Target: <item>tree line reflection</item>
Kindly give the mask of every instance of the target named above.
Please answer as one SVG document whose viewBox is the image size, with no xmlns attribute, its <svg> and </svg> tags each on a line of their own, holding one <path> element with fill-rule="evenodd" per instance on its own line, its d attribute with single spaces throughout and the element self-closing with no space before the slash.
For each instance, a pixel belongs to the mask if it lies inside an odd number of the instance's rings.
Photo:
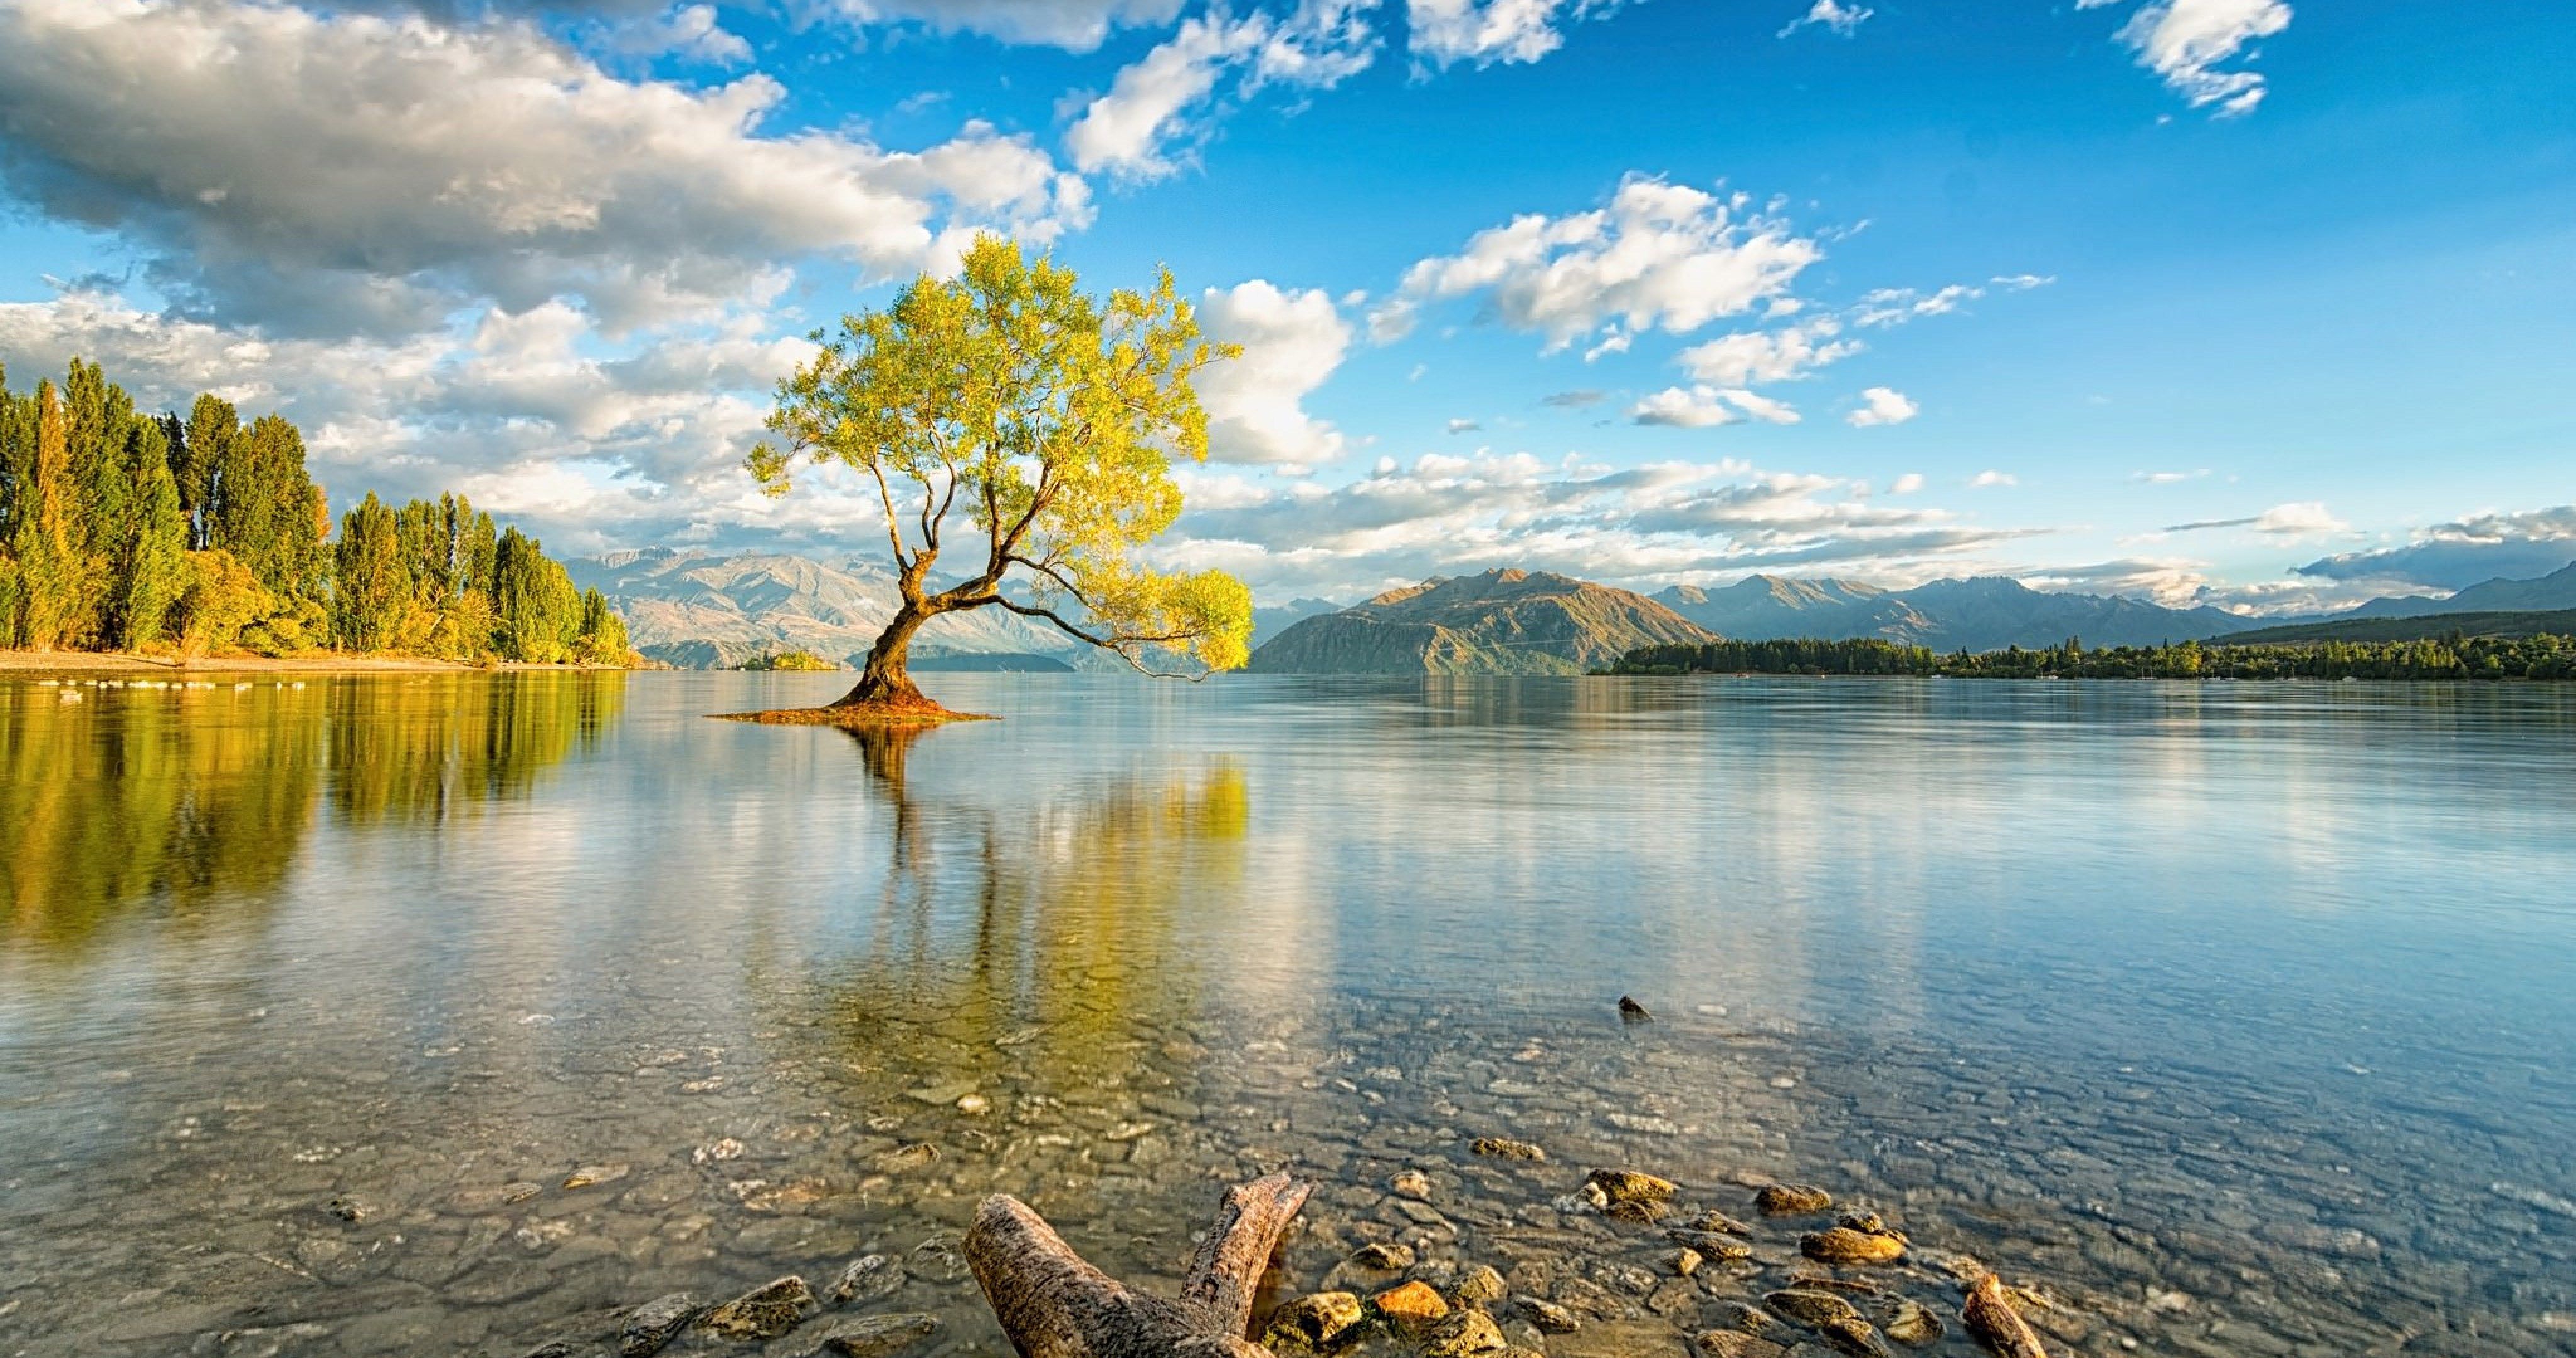
<svg viewBox="0 0 2576 1358">
<path fill-rule="evenodd" d="M 75 943 L 146 907 L 186 920 L 225 904 L 255 906 L 275 896 L 320 817 L 353 827 L 439 822 L 528 795 L 543 772 L 610 729 L 623 707 L 626 676 L 614 673 L 505 673 L 292 681 L 221 682 L 199 687 L 12 684 L 0 689 L 0 934 L 13 942 Z"/>
</svg>

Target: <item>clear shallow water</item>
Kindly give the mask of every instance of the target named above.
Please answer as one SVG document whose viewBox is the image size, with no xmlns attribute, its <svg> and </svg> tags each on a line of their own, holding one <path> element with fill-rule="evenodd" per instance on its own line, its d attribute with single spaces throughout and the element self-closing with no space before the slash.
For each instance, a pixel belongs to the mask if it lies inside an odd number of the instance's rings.
<svg viewBox="0 0 2576 1358">
<path fill-rule="evenodd" d="M 1311 1289 L 1358 1243 L 1419 1239 L 1429 1257 L 1504 1267 L 1517 1289 L 1589 1297 L 1629 1317 L 1548 1344 L 1578 1358 L 1623 1335 L 1670 1343 L 1786 1276 L 1793 1229 L 1765 1229 L 1758 1270 L 1623 1291 L 1663 1242 L 1559 1201 L 1592 1165 L 1633 1164 L 1682 1180 L 1694 1202 L 1748 1215 L 1746 1182 L 1810 1179 L 2054 1296 L 2058 1337 L 2075 1353 L 2576 1353 L 2576 694 L 2562 688 L 1629 681 L 1226 682 L 1188 688 L 1082 677 L 937 676 L 943 698 L 1010 718 L 898 739 L 704 721 L 702 713 L 833 697 L 835 676 L 377 676 L 182 691 L 0 687 L 0 1354 L 517 1353 L 668 1290 L 720 1297 L 789 1270 L 821 1283 L 862 1250 L 902 1255 L 913 1275 L 894 1305 L 948 1322 L 928 1353 L 1007 1351 L 939 1246 L 986 1191 L 1020 1193 L 1114 1274 L 1172 1278 L 1222 1182 L 1291 1164 L 1326 1185 L 1287 1251 L 1284 1287 Z M 1465 1153 L 1486 1133 L 1545 1144 L 1549 1165 L 1507 1168 Z M 1382 1190 L 1407 1165 L 1434 1178 L 1429 1215 Z M 624 1167 L 610 1183 L 560 1188 L 582 1166 Z M 1662 1021 L 1622 1027 L 1623 992 Z M 1889 1286 L 1942 1303 L 1936 1275 Z"/>
</svg>

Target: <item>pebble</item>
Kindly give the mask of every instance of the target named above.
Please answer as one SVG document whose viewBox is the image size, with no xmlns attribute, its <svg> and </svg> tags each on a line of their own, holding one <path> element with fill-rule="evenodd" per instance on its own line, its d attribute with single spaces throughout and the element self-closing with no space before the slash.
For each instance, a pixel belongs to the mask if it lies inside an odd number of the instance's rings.
<svg viewBox="0 0 2576 1358">
<path fill-rule="evenodd" d="M 872 1316 L 836 1323 L 820 1342 L 822 1350 L 847 1358 L 884 1358 L 911 1348 L 935 1335 L 941 1329 L 941 1322 L 934 1316 L 924 1313 L 898 1313 Z"/>
<path fill-rule="evenodd" d="M 1804 1184 L 1775 1184 L 1762 1188 L 1756 1195 L 1756 1206 L 1763 1214 L 1772 1216 L 1817 1214 L 1830 1210 L 1833 1205 L 1832 1195 L 1820 1187 Z"/>
<path fill-rule="evenodd" d="M 808 1316 L 820 1310 L 820 1305 L 801 1276 L 787 1275 L 712 1308 L 698 1321 L 700 1327 L 723 1337 L 736 1340 L 773 1339 L 793 1329 Z"/>
<path fill-rule="evenodd" d="M 1409 1331 L 1418 1329 L 1449 1314 L 1450 1307 L 1429 1284 L 1416 1279 L 1371 1297 L 1371 1305 L 1396 1328 Z"/>
<path fill-rule="evenodd" d="M 1535 1162 L 1543 1162 L 1547 1158 L 1543 1149 L 1532 1143 L 1496 1137 L 1480 1137 L 1470 1143 L 1471 1153 L 1484 1157 Z"/>
<path fill-rule="evenodd" d="M 620 1353 L 623 1358 L 645 1358 L 660 1351 L 699 1313 L 701 1303 L 691 1294 L 683 1292 L 666 1295 L 646 1303 L 627 1315 L 620 1328 Z"/>
</svg>

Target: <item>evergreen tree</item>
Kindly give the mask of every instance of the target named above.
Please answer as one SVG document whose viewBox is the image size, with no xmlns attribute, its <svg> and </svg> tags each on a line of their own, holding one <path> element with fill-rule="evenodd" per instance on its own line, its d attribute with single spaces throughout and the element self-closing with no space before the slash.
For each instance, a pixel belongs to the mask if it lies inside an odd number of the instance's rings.
<svg viewBox="0 0 2576 1358">
<path fill-rule="evenodd" d="M 625 624 L 598 589 L 588 589 L 581 594 L 581 618 L 573 657 L 585 664 L 622 665 L 629 663 L 633 655 Z"/>
<path fill-rule="evenodd" d="M 173 445 L 173 468 L 182 502 L 191 522 L 190 550 L 202 550 L 216 544 L 212 540 L 220 491 L 219 470 L 240 433 L 236 408 L 211 394 L 197 396 L 181 436 Z"/>
<path fill-rule="evenodd" d="M 73 532 L 66 411 L 51 381 L 42 381 L 32 399 L 32 410 L 20 416 L 31 437 L 12 514 L 10 548 L 16 563 L 16 608 L 10 644 L 25 649 L 49 650 L 66 643 L 68 629 L 77 621 L 78 552 Z"/>
<path fill-rule="evenodd" d="M 130 427 L 126 460 L 131 511 L 119 542 L 116 572 L 117 595 L 111 611 L 115 626 L 114 644 L 130 651 L 157 645 L 164 636 L 171 611 L 185 585 L 185 549 L 188 527 L 168 457 L 163 423 L 148 419 L 135 419 Z"/>
<path fill-rule="evenodd" d="M 414 584 L 398 515 L 371 493 L 343 518 L 341 537 L 334 550 L 334 585 L 331 615 L 333 641 L 343 649 L 363 652 L 390 649 L 400 644 L 415 605 Z"/>
</svg>

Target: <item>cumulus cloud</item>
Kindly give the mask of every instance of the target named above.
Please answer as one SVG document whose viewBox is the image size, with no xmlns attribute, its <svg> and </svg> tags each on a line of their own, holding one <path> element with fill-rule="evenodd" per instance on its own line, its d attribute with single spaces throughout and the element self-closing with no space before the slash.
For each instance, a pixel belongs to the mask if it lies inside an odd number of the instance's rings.
<svg viewBox="0 0 2576 1358">
<path fill-rule="evenodd" d="M 844 504 L 822 486 L 814 503 L 782 507 L 757 495 L 738 465 L 768 410 L 765 387 L 812 353 L 808 341 L 766 335 L 756 314 L 665 330 L 623 346 L 602 347 L 579 312 L 558 300 L 515 314 L 491 308 L 452 329 L 394 340 L 281 338 L 142 311 L 111 295 L 74 292 L 46 302 L 0 304 L 0 343 L 18 377 L 59 370 L 74 354 L 100 363 L 147 408 L 182 409 L 196 392 L 212 391 L 251 413 L 280 412 L 302 426 L 318 477 L 337 506 L 370 489 L 400 499 L 460 487 L 495 511 L 530 516 L 552 542 L 589 548 L 757 526 L 834 537 L 874 513 L 854 491 Z"/>
<path fill-rule="evenodd" d="M 748 41 L 722 27 L 713 4 L 682 5 L 661 16 L 649 16 L 611 25 L 608 29 L 608 45 L 631 54 L 672 54 L 711 64 L 736 65 L 750 61 L 754 53 Z"/>
<path fill-rule="evenodd" d="M 2253 55 L 2247 49 L 2259 40 L 2285 31 L 2292 19 L 2292 7 L 2283 0 L 2151 0 L 2136 10 L 2117 34 L 2118 41 L 2135 50 L 2139 64 L 2157 73 L 2194 108 L 2216 105 L 2215 116 L 2234 117 L 2250 113 L 2267 95 L 2266 81 L 2259 72 L 2244 69 L 2220 70 L 2220 65 Z M 2079 10 L 2119 4 L 2123 0 L 2077 0 Z"/>
<path fill-rule="evenodd" d="M 1796 424 L 1801 418 L 1793 407 L 1742 389 L 1699 386 L 1690 389 L 1674 388 L 1650 395 L 1631 408 L 1630 415 L 1635 424 L 1703 428 L 1732 423 L 1747 418 L 1774 424 Z"/>
<path fill-rule="evenodd" d="M 1966 485 L 1974 489 L 2018 486 L 2018 479 L 2015 475 L 1992 469 L 1986 469 L 1971 477 Z"/>
<path fill-rule="evenodd" d="M 1898 477 L 1890 486 L 1889 493 L 1893 495 L 1906 495 L 1919 492 L 1926 483 L 1923 475 L 1919 473 L 1906 473 Z"/>
<path fill-rule="evenodd" d="M 1741 386 L 1792 380 L 1807 376 L 1817 369 L 1862 351 L 1864 347 L 1859 341 L 1835 338 L 1841 333 L 1841 322 L 1831 317 L 1820 316 L 1776 330 L 1737 332 L 1684 350 L 1676 358 L 1678 365 L 1695 378 L 1710 384 Z"/>
<path fill-rule="evenodd" d="M 289 6 L 132 0 L 10 0 L 11 35 L 0 51 L 0 174 L 16 195 L 61 221 L 119 234 L 146 253 L 148 280 L 191 317 L 319 335 L 390 335 L 433 328 L 460 307 L 487 300 L 513 312 L 572 295 L 613 328 L 706 314 L 786 286 L 785 261 L 837 257 L 876 277 L 944 265 L 979 225 L 1043 242 L 1089 219 L 1086 185 L 1024 139 L 973 123 L 949 143 L 904 153 L 823 131 L 764 136 L 758 126 L 786 92 L 764 74 L 705 89 L 616 78 L 530 24 L 498 21 L 451 28 L 415 13 L 310 12 Z"/>
<path fill-rule="evenodd" d="M 1053 46 L 1076 52 L 1095 50 L 1116 28 L 1157 27 L 1170 23 L 1181 11 L 1184 0 L 810 0 L 804 8 L 821 10 L 862 25 L 915 25 L 942 33 L 971 32 L 1015 43 Z"/>
<path fill-rule="evenodd" d="M 1417 60 L 1442 69 L 1463 61 L 1479 66 L 1534 62 L 1563 45 L 1562 24 L 1614 14 L 1623 0 L 1408 0 L 1409 46 Z"/>
<path fill-rule="evenodd" d="M 2576 504 L 2512 512 L 2487 512 L 2415 530 L 2406 543 L 2326 557 L 2294 568 L 2294 574 L 2315 579 L 2363 583 L 2392 589 L 2453 591 L 2496 578 L 2531 578 L 2551 573 L 2576 561 Z"/>
<path fill-rule="evenodd" d="M 1614 326 L 1622 335 L 1657 329 L 1681 335 L 1780 295 L 1823 253 L 1815 240 L 1798 236 L 1784 219 L 1753 209 L 1747 195 L 1722 196 L 1633 174 L 1623 181 L 1606 208 L 1559 217 L 1531 214 L 1474 235 L 1459 254 L 1425 259 L 1410 267 L 1396 295 L 1370 315 L 1371 333 L 1384 343 L 1410 331 L 1422 307 L 1449 299 L 1484 295 L 1495 318 L 1510 328 L 1544 334 L 1548 353 Z"/>
<path fill-rule="evenodd" d="M 1862 406 L 1846 415 L 1846 422 L 1855 428 L 1901 424 L 1914 418 L 1920 412 L 1917 403 L 1892 388 L 1878 386 L 1864 389 L 1861 394 Z"/>
<path fill-rule="evenodd" d="M 1446 421 L 1447 432 L 1453 436 L 1463 433 L 1480 431 L 1483 427 L 1480 421 L 1472 418 L 1454 417 Z"/>
<path fill-rule="evenodd" d="M 1091 100 L 1066 134 L 1066 146 L 1077 167 L 1087 172 L 1106 170 L 1128 180 L 1148 180 L 1172 174 L 1181 164 L 1169 148 L 1208 133 L 1208 109 L 1222 80 L 1235 75 L 1238 96 L 1249 96 L 1272 82 L 1305 89 L 1328 89 L 1369 66 L 1378 43 L 1365 17 L 1378 0 L 1303 0 L 1285 20 L 1257 10 L 1236 18 L 1221 6 L 1184 22 L 1175 34 L 1118 74 L 1109 92 Z"/>
<path fill-rule="evenodd" d="M 1341 457 L 1346 440 L 1332 424 L 1308 416 L 1301 404 L 1339 368 L 1354 333 L 1324 290 L 1287 291 L 1261 279 L 1229 289 L 1208 289 L 1198 306 L 1202 329 L 1211 339 L 1243 345 L 1242 357 L 1217 364 L 1202 374 L 1196 385 L 1210 420 L 1211 457 L 1220 461 L 1309 468 Z"/>
<path fill-rule="evenodd" d="M 1781 29 L 1776 36 L 1786 39 L 1805 27 L 1821 27 L 1839 36 L 1848 37 L 1855 35 L 1860 25 L 1874 15 L 1874 10 L 1856 5 L 1844 5 L 1835 0 L 1815 0 L 1807 12 Z"/>
<path fill-rule="evenodd" d="M 1437 575 L 1513 566 L 1647 584 L 1794 566 L 1861 565 L 1880 576 L 1938 573 L 1938 563 L 1991 549 L 2022 534 L 1958 522 L 1943 510 L 1872 502 L 1861 483 L 1826 476 L 1765 470 L 1739 461 L 1610 469 L 1577 461 L 1547 462 L 1522 453 L 1425 456 L 1406 467 L 1385 459 L 1373 475 L 1346 485 L 1278 484 L 1213 473 L 1195 475 L 1189 487 L 1191 509 L 1178 524 L 1169 550 L 1174 563 L 1235 569 L 1262 590 L 1348 596 Z"/>
</svg>

